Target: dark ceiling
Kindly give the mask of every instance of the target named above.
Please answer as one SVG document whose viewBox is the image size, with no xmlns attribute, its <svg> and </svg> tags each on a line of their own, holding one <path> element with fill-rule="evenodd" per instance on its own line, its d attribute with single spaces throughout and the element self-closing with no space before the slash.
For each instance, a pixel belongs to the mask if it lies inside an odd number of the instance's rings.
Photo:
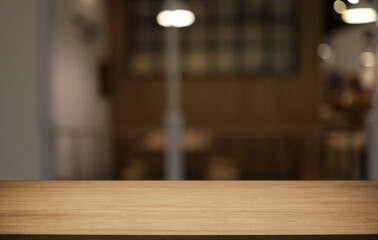
<svg viewBox="0 0 378 240">
<path fill-rule="evenodd" d="M 344 26 L 348 25 L 342 21 L 341 16 L 341 15 L 335 12 L 333 8 L 333 5 L 335 0 L 324 0 L 325 4 L 324 5 L 325 9 L 324 14 L 325 12 L 325 33 L 327 34 L 334 30 L 343 26 Z"/>
</svg>

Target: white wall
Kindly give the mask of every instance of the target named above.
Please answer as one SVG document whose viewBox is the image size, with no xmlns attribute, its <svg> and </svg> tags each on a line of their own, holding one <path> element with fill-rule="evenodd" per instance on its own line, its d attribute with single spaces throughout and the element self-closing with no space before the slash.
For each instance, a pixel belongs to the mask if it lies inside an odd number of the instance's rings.
<svg viewBox="0 0 378 240">
<path fill-rule="evenodd" d="M 54 132 L 54 141 L 55 176 L 60 179 L 75 179 L 79 178 L 94 179 L 101 177 L 96 175 L 96 169 L 101 168 L 104 172 L 109 166 L 110 161 L 109 150 L 109 142 L 106 138 L 109 121 L 108 104 L 106 99 L 100 92 L 98 69 L 100 62 L 106 58 L 107 50 L 106 6 L 104 0 L 53 0 L 52 5 L 52 62 L 51 83 L 52 113 Z M 84 20 L 85 24 L 95 25 L 96 36 L 86 40 L 83 30 L 76 22 L 78 18 Z"/>
<path fill-rule="evenodd" d="M 108 108 L 106 100 L 99 92 L 97 67 L 101 60 L 106 57 L 106 20 L 104 4 L 105 0 L 0 0 L 0 166 L 0 179 L 19 180 L 33 180 L 57 178 L 73 178 L 72 171 L 66 156 L 70 153 L 72 145 L 64 136 L 66 130 L 78 129 L 83 132 L 95 133 L 98 138 L 95 145 L 92 139 L 81 139 L 79 143 L 82 168 L 81 178 L 93 178 L 93 159 L 102 161 L 96 167 L 107 172 L 110 167 L 109 139 L 102 139 L 106 134 L 108 127 Z M 90 43 L 84 42 L 81 29 L 73 24 L 73 18 L 78 15 L 96 25 L 97 37 Z M 52 166 L 54 162 L 57 172 L 53 173 Z"/>
<path fill-rule="evenodd" d="M 371 180 L 378 180 L 378 90 L 377 77 L 376 79 L 375 86 L 375 90 L 373 98 L 373 105 L 371 113 L 369 117 L 368 125 L 369 129 L 368 135 L 369 139 L 369 150 L 368 154 L 369 158 L 368 167 L 369 165 L 368 172 L 368 178 Z M 378 76 L 378 71 L 377 74 Z"/>
<path fill-rule="evenodd" d="M 0 0 L 0 7 L 0 131 L 0 180 L 36 180 L 49 178 L 49 169 L 45 167 L 48 160 L 46 135 L 48 128 L 48 116 L 44 102 L 46 96 L 43 92 L 47 70 L 47 58 L 43 46 L 46 46 L 46 32 L 44 20 L 46 20 L 46 2 L 39 0 Z"/>
<path fill-rule="evenodd" d="M 377 81 L 378 77 L 378 67 L 366 68 L 362 70 L 360 62 L 360 54 L 363 50 L 363 37 L 365 32 L 369 30 L 376 31 L 375 39 L 377 42 L 378 36 L 377 29 L 375 24 L 366 24 L 364 25 L 348 26 L 333 33 L 330 37 L 331 41 L 330 43 L 336 56 L 333 67 L 337 70 L 345 74 L 346 76 L 359 73 L 363 84 L 363 86 L 371 86 L 375 84 L 373 97 L 373 106 L 367 119 L 367 134 L 368 138 L 367 140 L 368 148 L 367 177 L 371 180 L 378 180 L 378 89 Z M 378 57 L 378 51 L 376 55 Z"/>
<path fill-rule="evenodd" d="M 376 67 L 375 76 L 375 85 L 373 89 L 373 99 L 372 108 L 368 120 L 368 136 L 369 140 L 368 159 L 368 179 L 378 181 L 378 67 Z M 376 56 L 378 56 L 378 32 L 377 28 L 375 33 L 376 49 Z"/>
<path fill-rule="evenodd" d="M 105 126 L 108 122 L 108 109 L 106 100 L 100 95 L 99 91 L 97 71 L 97 67 L 100 61 L 106 57 L 106 21 L 105 16 L 104 1 L 98 0 L 53 0 L 52 45 L 52 107 L 53 121 L 55 126 Z M 75 16 L 80 16 L 93 23 L 97 26 L 97 37 L 93 38 L 91 42 L 85 42 L 80 28 L 73 23 Z"/>
<path fill-rule="evenodd" d="M 347 76 L 361 72 L 360 55 L 363 49 L 364 42 L 363 37 L 365 32 L 369 29 L 370 25 L 357 25 L 355 26 L 349 26 L 336 30 L 338 31 L 333 32 L 330 38 L 330 43 L 336 56 L 333 67 L 337 70 L 347 75 Z"/>
</svg>

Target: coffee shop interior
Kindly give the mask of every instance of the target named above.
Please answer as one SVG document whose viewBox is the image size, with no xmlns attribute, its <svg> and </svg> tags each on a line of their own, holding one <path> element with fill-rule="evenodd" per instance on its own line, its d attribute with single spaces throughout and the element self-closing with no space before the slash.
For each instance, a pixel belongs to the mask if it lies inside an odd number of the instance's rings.
<svg viewBox="0 0 378 240">
<path fill-rule="evenodd" d="M 84 0 L 1 0 L 0 8 L 0 180 L 353 180 L 378 179 L 378 133 L 377 56 L 378 31 L 377 18 L 378 1 L 369 0 Z"/>
</svg>

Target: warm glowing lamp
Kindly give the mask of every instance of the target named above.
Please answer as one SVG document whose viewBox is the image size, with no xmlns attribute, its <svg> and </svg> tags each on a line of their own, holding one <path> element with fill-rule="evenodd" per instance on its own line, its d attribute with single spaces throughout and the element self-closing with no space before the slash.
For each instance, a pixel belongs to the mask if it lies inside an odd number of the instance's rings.
<svg viewBox="0 0 378 240">
<path fill-rule="evenodd" d="M 346 4 L 341 0 L 336 0 L 333 5 L 334 10 L 338 13 L 341 14 L 342 14 L 342 12 L 346 10 Z"/>
<path fill-rule="evenodd" d="M 158 24 L 164 27 L 185 27 L 189 26 L 193 24 L 195 20 L 195 16 L 194 13 L 189 10 L 181 0 L 166 0 L 163 6 L 162 10 L 157 16 L 157 20 Z"/>
<path fill-rule="evenodd" d="M 377 19 L 377 13 L 375 9 L 367 2 L 362 0 L 355 4 L 351 5 L 349 8 L 342 12 L 342 17 L 343 21 L 349 24 L 361 24 L 375 22 Z"/>
<path fill-rule="evenodd" d="M 362 66 L 367 67 L 375 67 L 376 65 L 376 58 L 374 53 L 372 52 L 362 52 L 360 55 L 360 62 Z"/>
</svg>

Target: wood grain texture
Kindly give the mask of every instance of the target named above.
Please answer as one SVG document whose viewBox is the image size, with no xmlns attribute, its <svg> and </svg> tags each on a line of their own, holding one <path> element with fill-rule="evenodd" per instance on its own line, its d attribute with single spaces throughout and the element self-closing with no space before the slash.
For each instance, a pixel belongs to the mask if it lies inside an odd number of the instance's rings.
<svg viewBox="0 0 378 240">
<path fill-rule="evenodd" d="M 376 239 L 378 235 L 378 182 L 359 181 L 198 181 L 167 182 L 139 181 L 81 181 L 77 182 L 57 181 L 44 182 L 26 181 L 0 182 L 0 239 L 33 239 L 21 237 L 30 234 L 39 236 L 39 239 L 60 239 L 65 236 L 69 239 L 81 239 L 80 236 L 89 235 L 114 236 L 107 239 L 122 239 L 126 236 L 135 236 L 126 239 L 138 239 L 141 235 L 146 239 L 171 239 L 170 236 L 179 239 L 192 239 L 187 236 L 196 236 L 200 239 L 222 239 L 215 236 L 228 236 L 229 240 L 244 236 L 251 240 L 259 236 L 269 240 L 274 236 L 298 237 L 311 236 L 314 240 L 318 236 L 341 236 L 349 240 L 348 235 L 355 235 L 355 239 Z"/>
</svg>

